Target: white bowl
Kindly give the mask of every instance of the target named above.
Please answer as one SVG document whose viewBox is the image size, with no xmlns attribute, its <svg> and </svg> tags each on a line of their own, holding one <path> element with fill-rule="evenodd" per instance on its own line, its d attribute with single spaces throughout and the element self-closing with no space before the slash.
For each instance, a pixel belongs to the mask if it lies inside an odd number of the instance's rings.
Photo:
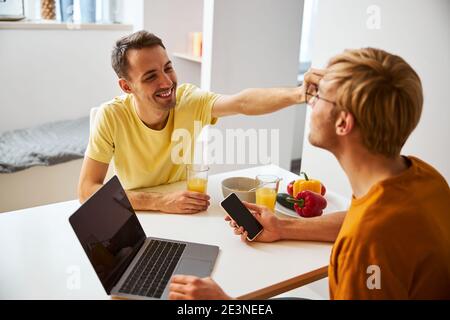
<svg viewBox="0 0 450 320">
<path fill-rule="evenodd" d="M 257 183 L 256 179 L 245 177 L 231 177 L 222 181 L 222 188 L 223 196 L 226 197 L 231 193 L 235 193 L 241 201 L 244 201 L 252 203 L 256 203 L 256 191 L 247 191 L 256 187 Z"/>
</svg>

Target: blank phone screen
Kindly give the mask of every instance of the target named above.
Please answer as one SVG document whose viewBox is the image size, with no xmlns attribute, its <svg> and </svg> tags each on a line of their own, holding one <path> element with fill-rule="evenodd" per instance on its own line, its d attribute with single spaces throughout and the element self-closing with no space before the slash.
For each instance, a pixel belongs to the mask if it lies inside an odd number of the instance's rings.
<svg viewBox="0 0 450 320">
<path fill-rule="evenodd" d="M 244 205 L 236 195 L 233 193 L 220 203 L 222 206 L 229 215 L 238 225 L 243 227 L 248 233 L 248 238 L 251 239 L 255 238 L 263 228 L 262 226 Z"/>
</svg>

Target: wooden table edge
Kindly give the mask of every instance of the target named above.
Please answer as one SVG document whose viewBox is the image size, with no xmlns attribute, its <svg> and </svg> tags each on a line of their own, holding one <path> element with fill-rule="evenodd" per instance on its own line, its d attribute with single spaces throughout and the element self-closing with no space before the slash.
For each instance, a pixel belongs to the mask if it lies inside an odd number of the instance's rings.
<svg viewBox="0 0 450 320">
<path fill-rule="evenodd" d="M 243 300 L 258 300 L 267 299 L 288 291 L 292 290 L 324 278 L 328 277 L 328 266 L 325 266 L 295 277 L 281 282 L 237 297 L 238 299 Z"/>
</svg>

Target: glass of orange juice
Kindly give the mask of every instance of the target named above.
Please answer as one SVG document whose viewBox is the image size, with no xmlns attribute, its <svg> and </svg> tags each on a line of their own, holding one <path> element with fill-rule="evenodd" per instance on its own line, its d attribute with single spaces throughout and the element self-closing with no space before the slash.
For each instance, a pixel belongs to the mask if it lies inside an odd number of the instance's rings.
<svg viewBox="0 0 450 320">
<path fill-rule="evenodd" d="M 276 176 L 272 175 L 259 175 L 255 177 L 257 181 L 256 198 L 256 204 L 265 206 L 273 211 L 274 211 L 275 207 L 277 194 L 279 185 L 279 181 L 282 180 Z"/>
<path fill-rule="evenodd" d="M 206 194 L 207 192 L 208 174 L 209 168 L 207 165 L 193 164 L 187 166 L 187 188 L 189 191 L 193 191 Z"/>
</svg>

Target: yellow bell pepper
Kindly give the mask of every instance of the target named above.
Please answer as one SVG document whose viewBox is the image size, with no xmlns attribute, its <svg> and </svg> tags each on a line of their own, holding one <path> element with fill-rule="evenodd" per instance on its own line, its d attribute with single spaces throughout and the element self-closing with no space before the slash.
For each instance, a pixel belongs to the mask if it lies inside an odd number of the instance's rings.
<svg viewBox="0 0 450 320">
<path fill-rule="evenodd" d="M 300 173 L 303 174 L 305 178 L 304 180 L 302 179 L 296 180 L 293 185 L 293 197 L 295 198 L 299 192 L 307 190 L 321 194 L 322 192 L 322 185 L 320 181 L 318 180 L 310 180 L 307 175 L 303 172 Z"/>
</svg>

